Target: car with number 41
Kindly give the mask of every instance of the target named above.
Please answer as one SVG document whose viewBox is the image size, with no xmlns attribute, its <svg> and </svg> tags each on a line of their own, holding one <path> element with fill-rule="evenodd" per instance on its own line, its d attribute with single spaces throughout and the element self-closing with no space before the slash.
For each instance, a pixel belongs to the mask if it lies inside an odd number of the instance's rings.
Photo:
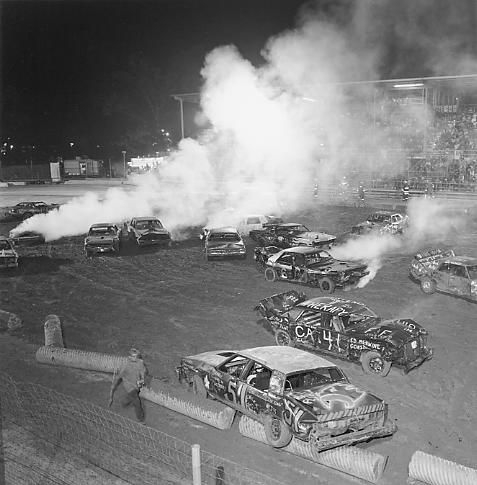
<svg viewBox="0 0 477 485">
<path fill-rule="evenodd" d="M 393 434 L 396 428 L 393 422 L 388 419 L 388 405 L 379 398 L 351 384 L 340 368 L 323 358 L 300 349 L 280 346 L 269 346 L 240 350 L 211 351 L 183 358 L 176 370 L 180 381 L 195 389 L 197 394 L 217 400 L 263 424 L 267 441 L 272 447 L 280 448 L 288 445 L 293 437 L 310 443 L 313 448 L 319 451 Z"/>
<path fill-rule="evenodd" d="M 427 345 L 428 332 L 420 325 L 410 318 L 383 319 L 362 303 L 341 298 L 329 297 L 319 297 L 307 299 L 305 294 L 294 290 L 287 292 L 273 295 L 260 301 L 255 309 L 261 317 L 267 321 L 273 332 L 278 345 L 297 347 L 361 364 L 364 371 L 369 374 L 384 376 L 388 374 L 392 365 L 403 368 L 405 374 L 432 357 L 434 351 Z"/>
</svg>

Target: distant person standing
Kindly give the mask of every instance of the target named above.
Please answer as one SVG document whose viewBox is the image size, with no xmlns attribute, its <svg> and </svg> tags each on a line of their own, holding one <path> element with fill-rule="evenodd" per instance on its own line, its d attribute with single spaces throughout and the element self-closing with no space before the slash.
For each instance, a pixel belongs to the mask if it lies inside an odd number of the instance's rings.
<svg viewBox="0 0 477 485">
<path fill-rule="evenodd" d="M 133 348 L 129 351 L 128 361 L 113 380 L 111 387 L 109 406 L 112 405 L 115 391 L 121 382 L 126 393 L 121 402 L 122 407 L 126 407 L 132 404 L 134 408 L 136 417 L 139 422 L 144 423 L 145 419 L 143 407 L 139 395 L 141 388 L 144 386 L 146 377 L 148 372 L 141 355 L 137 349 Z"/>
<path fill-rule="evenodd" d="M 365 195 L 366 191 L 363 184 L 361 183 L 358 188 L 358 207 L 365 207 Z"/>
</svg>

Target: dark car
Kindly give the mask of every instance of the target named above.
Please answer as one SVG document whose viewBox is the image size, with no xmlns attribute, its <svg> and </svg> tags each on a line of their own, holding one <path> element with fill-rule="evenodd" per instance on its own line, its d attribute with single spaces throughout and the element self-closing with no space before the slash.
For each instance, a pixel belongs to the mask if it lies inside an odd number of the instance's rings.
<svg viewBox="0 0 477 485">
<path fill-rule="evenodd" d="M 112 253 L 119 253 L 121 241 L 121 231 L 117 225 L 113 223 L 96 223 L 91 226 L 84 241 L 84 247 L 86 256 L 90 257 L 95 254 Z"/>
<path fill-rule="evenodd" d="M 243 239 L 236 228 L 232 227 L 221 227 L 219 228 L 208 228 L 204 229 L 202 238 L 204 241 L 204 248 L 206 259 L 209 260 L 213 258 L 226 258 L 237 257 L 242 259 L 246 259 L 246 247 Z"/>
<path fill-rule="evenodd" d="M 48 204 L 44 202 L 40 201 L 33 201 L 29 202 L 21 202 L 10 208 L 8 212 L 8 216 L 16 220 L 24 220 L 29 218 L 37 214 L 43 214 L 59 208 L 61 206 L 58 204 Z"/>
<path fill-rule="evenodd" d="M 365 221 L 352 227 L 351 232 L 352 235 L 361 235 L 368 234 L 373 232 L 379 234 L 402 234 L 408 223 L 408 216 L 396 212 L 384 210 L 380 210 L 369 215 Z"/>
<path fill-rule="evenodd" d="M 435 248 L 417 254 L 411 263 L 409 270 L 410 275 L 412 279 L 419 281 L 422 291 L 427 294 L 431 294 L 437 291 L 444 293 L 453 295 L 473 301 L 477 301 L 477 258 L 465 256 L 456 256 L 453 250 L 447 250 Z"/>
<path fill-rule="evenodd" d="M 293 437 L 309 442 L 318 451 L 392 434 L 397 427 L 387 419 L 388 407 L 381 399 L 351 384 L 340 368 L 325 359 L 302 350 L 280 346 L 268 346 L 235 351 L 212 351 L 182 358 L 177 371 L 180 381 L 187 383 L 203 396 L 218 400 L 263 424 L 267 440 L 271 445 L 278 448 L 286 446 Z"/>
<path fill-rule="evenodd" d="M 0 236 L 0 269 L 17 268 L 19 259 L 18 254 L 15 249 L 11 240 L 5 236 Z"/>
<path fill-rule="evenodd" d="M 151 246 L 160 246 L 171 247 L 172 241 L 170 232 L 165 228 L 160 220 L 156 217 L 133 217 L 127 226 L 128 236 L 130 241 L 134 242 L 138 247 Z"/>
<path fill-rule="evenodd" d="M 355 301 L 332 297 L 320 297 L 309 299 L 302 293 L 291 291 L 261 300 L 256 308 L 260 316 L 267 320 L 273 331 L 278 345 L 302 347 L 309 350 L 330 355 L 347 360 L 360 363 L 366 373 L 384 376 L 388 375 L 391 365 L 403 368 L 406 373 L 432 357 L 433 351 L 427 344 L 427 331 L 412 319 L 396 319 L 384 320 L 365 305 Z"/>
<path fill-rule="evenodd" d="M 17 233 L 14 231 L 10 231 L 10 238 L 15 245 L 16 246 L 33 246 L 40 245 L 45 243 L 45 237 L 41 234 L 37 232 L 33 231 L 24 231 Z"/>
<path fill-rule="evenodd" d="M 335 259 L 326 251 L 320 249 L 299 246 L 277 251 L 276 247 L 256 249 L 254 254 L 256 261 L 262 260 L 266 281 L 272 281 L 281 280 L 319 287 L 323 292 L 332 293 L 338 288 L 350 287 L 358 284 L 361 279 L 369 274 L 368 266 L 362 263 L 341 261 Z"/>
<path fill-rule="evenodd" d="M 336 239 L 336 236 L 321 232 L 312 231 L 302 224 L 298 223 L 268 223 L 263 225 L 263 229 L 250 231 L 249 236 L 261 246 L 276 246 L 282 248 L 286 248 L 298 246 L 306 246 L 319 247 L 327 249 L 331 247 Z"/>
</svg>

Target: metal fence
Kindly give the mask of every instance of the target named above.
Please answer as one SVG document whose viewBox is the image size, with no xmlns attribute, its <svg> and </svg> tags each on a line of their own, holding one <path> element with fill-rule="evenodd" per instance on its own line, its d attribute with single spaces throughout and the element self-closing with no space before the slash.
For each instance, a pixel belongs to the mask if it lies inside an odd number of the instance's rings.
<svg viewBox="0 0 477 485">
<path fill-rule="evenodd" d="M 3 454 L 3 471 L 8 485 L 33 484 L 76 484 L 81 483 L 157 485 L 161 484 L 192 484 L 192 445 L 154 429 L 137 423 L 108 410 L 85 401 L 73 398 L 36 384 L 16 381 L 5 373 L 0 373 L 0 407 L 2 418 L 0 462 Z M 240 485 L 281 485 L 281 482 L 201 450 L 201 484 Z"/>
</svg>

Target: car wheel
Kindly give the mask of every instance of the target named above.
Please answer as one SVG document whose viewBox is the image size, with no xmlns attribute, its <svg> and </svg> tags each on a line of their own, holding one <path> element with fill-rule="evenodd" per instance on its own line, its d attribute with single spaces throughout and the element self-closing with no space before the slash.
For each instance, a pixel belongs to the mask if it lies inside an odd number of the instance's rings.
<svg viewBox="0 0 477 485">
<path fill-rule="evenodd" d="M 309 274 L 305 271 L 301 277 L 301 282 L 306 285 L 310 284 L 310 279 Z"/>
<path fill-rule="evenodd" d="M 267 415 L 264 420 L 264 426 L 266 438 L 268 443 L 272 446 L 276 448 L 281 448 L 289 444 L 292 438 L 292 434 L 290 429 L 281 419 L 276 416 Z"/>
<path fill-rule="evenodd" d="M 86 249 L 85 254 L 87 258 L 92 258 L 93 256 L 93 252 L 89 250 L 87 250 Z"/>
<path fill-rule="evenodd" d="M 334 281 L 330 278 L 329 277 L 325 277 L 319 280 L 319 286 L 322 292 L 330 294 L 334 292 L 335 290 L 336 285 Z"/>
<path fill-rule="evenodd" d="M 373 351 L 369 351 L 362 354 L 360 359 L 364 372 L 368 374 L 379 375 L 383 377 L 389 373 L 391 366 L 391 362 L 384 360 L 382 356 L 377 352 Z"/>
<path fill-rule="evenodd" d="M 263 272 L 265 268 L 265 264 L 263 260 L 259 258 L 260 259 L 256 259 L 255 264 L 257 270 L 261 272 Z"/>
<path fill-rule="evenodd" d="M 431 294 L 435 292 L 436 290 L 436 282 L 431 279 L 426 277 L 421 280 L 420 285 L 423 292 L 427 294 Z"/>
<path fill-rule="evenodd" d="M 197 374 L 193 376 L 193 381 L 192 385 L 193 391 L 196 395 L 202 398 L 206 399 L 208 394 L 203 381 Z"/>
<path fill-rule="evenodd" d="M 264 274 L 265 276 L 265 280 L 271 282 L 275 281 L 278 279 L 278 275 L 275 269 L 273 268 L 267 267 Z"/>
<path fill-rule="evenodd" d="M 277 330 L 275 334 L 275 340 L 278 346 L 285 346 L 294 347 L 294 342 L 291 338 L 288 332 L 287 332 L 283 330 Z"/>
</svg>

